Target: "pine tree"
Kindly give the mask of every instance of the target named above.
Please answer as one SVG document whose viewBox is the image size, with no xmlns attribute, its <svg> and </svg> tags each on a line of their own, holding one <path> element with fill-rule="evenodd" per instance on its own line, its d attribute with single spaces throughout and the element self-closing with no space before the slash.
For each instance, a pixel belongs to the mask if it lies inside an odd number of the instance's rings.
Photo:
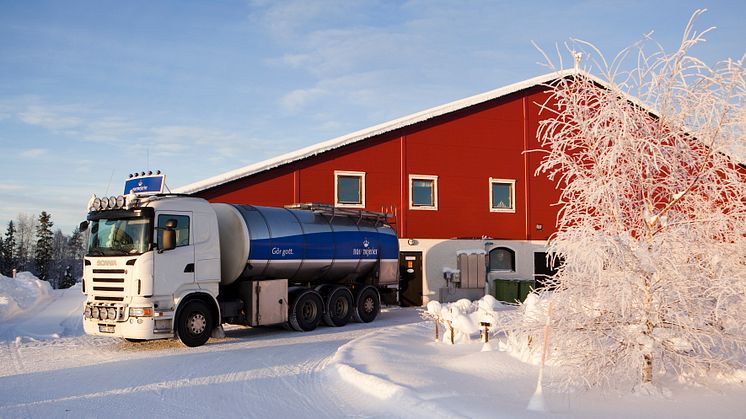
<svg viewBox="0 0 746 419">
<path fill-rule="evenodd" d="M 7 252 L 6 249 L 6 242 L 4 239 L 0 239 L 0 275 L 6 275 L 7 273 L 7 265 L 5 256 Z"/>
<path fill-rule="evenodd" d="M 72 287 L 76 282 L 71 271 L 71 267 L 69 264 L 65 269 L 62 278 L 59 283 L 59 287 L 60 289 L 64 289 Z"/>
<path fill-rule="evenodd" d="M 53 258 L 53 234 L 51 228 L 54 224 L 51 220 L 51 215 L 44 211 L 42 211 L 38 219 L 39 223 L 36 229 L 37 243 L 36 241 L 35 259 L 37 275 L 38 278 L 44 280 L 49 280 L 48 276 Z"/>
<path fill-rule="evenodd" d="M 74 230 L 67 243 L 67 257 L 72 267 L 71 272 L 73 278 L 80 278 L 82 275 L 82 264 L 83 256 L 85 253 L 85 236 L 80 231 L 77 226 Z"/>
<path fill-rule="evenodd" d="M 0 240 L 2 250 L 0 253 L 0 273 L 8 276 L 12 275 L 13 268 L 16 267 L 17 262 L 16 251 L 16 229 L 12 220 L 8 223 L 8 227 L 4 239 Z"/>
</svg>

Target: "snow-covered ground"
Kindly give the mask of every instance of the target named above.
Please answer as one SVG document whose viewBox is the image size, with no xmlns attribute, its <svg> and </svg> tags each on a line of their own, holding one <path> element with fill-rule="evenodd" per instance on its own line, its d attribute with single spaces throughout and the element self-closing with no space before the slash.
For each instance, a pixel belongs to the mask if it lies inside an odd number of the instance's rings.
<svg viewBox="0 0 746 419">
<path fill-rule="evenodd" d="M 386 308 L 375 322 L 368 324 L 351 324 L 341 328 L 322 327 L 310 333 L 297 333 L 278 328 L 228 328 L 225 339 L 212 339 L 204 347 L 188 348 L 175 341 L 157 341 L 133 344 L 112 338 L 83 336 L 80 318 L 83 297 L 78 286 L 67 290 L 53 290 L 31 276 L 22 276 L 15 280 L 0 276 L 0 417 L 277 417 L 325 417 L 488 418 L 505 417 L 734 418 L 746 418 L 746 376 L 717 381 L 704 388 L 668 382 L 666 396 L 646 396 L 589 392 L 567 395 L 545 391 L 548 412 L 534 412 L 526 409 L 536 386 L 538 368 L 499 350 L 483 351 L 479 341 L 456 345 L 434 342 L 434 322 L 423 322 L 417 309 Z"/>
</svg>

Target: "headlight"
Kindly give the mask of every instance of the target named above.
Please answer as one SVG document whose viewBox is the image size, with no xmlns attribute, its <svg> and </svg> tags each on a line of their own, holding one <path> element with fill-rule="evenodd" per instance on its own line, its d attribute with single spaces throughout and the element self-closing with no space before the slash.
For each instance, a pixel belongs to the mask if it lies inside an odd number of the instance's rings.
<svg viewBox="0 0 746 419">
<path fill-rule="evenodd" d="M 121 195 L 116 198 L 116 206 L 119 208 L 123 208 L 125 204 L 125 197 Z"/>
<path fill-rule="evenodd" d="M 116 197 L 112 196 L 108 198 L 108 205 L 110 209 L 112 209 L 116 208 L 117 201 Z"/>
<path fill-rule="evenodd" d="M 90 306 L 86 306 L 86 307 L 84 311 L 84 317 L 86 318 L 90 318 L 92 315 L 92 311 Z"/>
<path fill-rule="evenodd" d="M 97 307 L 93 307 L 91 313 L 91 317 L 94 318 L 98 318 L 99 316 L 99 308 Z"/>
<path fill-rule="evenodd" d="M 109 308 L 107 311 L 108 319 L 111 320 L 115 320 L 117 316 L 117 310 L 114 308 Z"/>
<path fill-rule="evenodd" d="M 100 210 L 101 208 L 101 199 L 99 198 L 95 198 L 92 205 L 95 210 Z"/>
<path fill-rule="evenodd" d="M 148 317 L 153 316 L 154 311 L 152 307 L 131 307 L 129 310 L 129 315 L 133 317 Z"/>
<path fill-rule="evenodd" d="M 107 198 L 102 198 L 100 202 L 101 202 L 100 207 L 101 210 L 105 210 L 108 208 L 108 204 L 109 202 Z"/>
</svg>

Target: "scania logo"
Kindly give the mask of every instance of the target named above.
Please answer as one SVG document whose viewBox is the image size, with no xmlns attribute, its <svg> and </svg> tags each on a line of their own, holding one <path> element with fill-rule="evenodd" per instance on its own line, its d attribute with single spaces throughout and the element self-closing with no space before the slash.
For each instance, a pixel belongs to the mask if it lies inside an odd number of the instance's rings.
<svg viewBox="0 0 746 419">
<path fill-rule="evenodd" d="M 115 266 L 117 265 L 116 261 L 112 260 L 97 260 L 96 264 L 98 265 L 96 266 Z"/>
<path fill-rule="evenodd" d="M 363 244 L 363 245 L 366 249 L 369 245 L 369 241 L 366 239 L 364 239 Z"/>
</svg>

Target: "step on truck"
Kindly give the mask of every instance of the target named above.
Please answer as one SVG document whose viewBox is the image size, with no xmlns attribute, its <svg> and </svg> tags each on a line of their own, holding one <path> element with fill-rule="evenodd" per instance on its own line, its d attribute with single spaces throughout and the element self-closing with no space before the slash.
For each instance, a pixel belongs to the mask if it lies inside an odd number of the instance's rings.
<svg viewBox="0 0 746 419">
<path fill-rule="evenodd" d="M 88 246 L 84 261 L 83 292 L 86 296 L 83 319 L 86 334 L 113 336 L 135 341 L 178 337 L 187 346 L 202 346 L 212 335 L 219 336 L 224 323 L 254 326 L 285 324 L 298 331 L 312 331 L 322 322 L 331 327 L 343 326 L 350 321 L 372 322 L 380 311 L 381 293 L 395 290 L 398 283 L 398 240 L 386 214 L 314 204 L 306 204 L 283 208 L 209 202 L 201 198 L 169 194 L 140 195 L 130 193 L 124 196 L 91 199 L 87 219 L 80 228 L 88 231 Z"/>
</svg>

